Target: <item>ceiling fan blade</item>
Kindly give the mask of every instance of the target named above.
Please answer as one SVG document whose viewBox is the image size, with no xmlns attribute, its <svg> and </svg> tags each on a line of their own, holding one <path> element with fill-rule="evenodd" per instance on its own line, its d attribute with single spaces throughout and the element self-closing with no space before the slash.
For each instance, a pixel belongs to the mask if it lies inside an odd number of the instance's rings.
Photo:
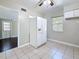
<svg viewBox="0 0 79 59">
<path fill-rule="evenodd" d="M 38 0 L 40 1 L 36 4 L 35 8 L 39 6 L 42 6 L 44 2 L 45 1 L 47 0 Z M 50 5 L 53 6 L 54 5 L 54 1 L 52 0 L 48 0 L 50 1 Z"/>
<path fill-rule="evenodd" d="M 35 8 L 42 5 L 45 0 L 38 0 L 40 1 L 36 4 Z"/>
<path fill-rule="evenodd" d="M 43 4 L 43 2 L 38 5 L 40 6 L 44 5 Z"/>
<path fill-rule="evenodd" d="M 51 1 L 50 5 L 53 6 L 55 4 Z"/>
</svg>

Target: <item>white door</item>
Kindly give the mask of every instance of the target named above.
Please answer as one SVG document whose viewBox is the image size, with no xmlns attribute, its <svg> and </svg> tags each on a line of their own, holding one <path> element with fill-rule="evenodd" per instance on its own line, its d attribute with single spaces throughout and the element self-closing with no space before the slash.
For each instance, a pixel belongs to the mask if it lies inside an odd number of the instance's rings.
<svg viewBox="0 0 79 59">
<path fill-rule="evenodd" d="M 45 43 L 47 40 L 47 20 L 43 18 L 41 23 L 42 27 L 41 26 L 42 30 L 42 43 Z"/>
<path fill-rule="evenodd" d="M 37 17 L 37 45 L 39 46 L 43 44 L 47 41 L 47 37 L 46 39 L 47 36 L 47 32 L 46 34 L 47 30 L 47 21 L 44 19 L 40 17 Z"/>
</svg>

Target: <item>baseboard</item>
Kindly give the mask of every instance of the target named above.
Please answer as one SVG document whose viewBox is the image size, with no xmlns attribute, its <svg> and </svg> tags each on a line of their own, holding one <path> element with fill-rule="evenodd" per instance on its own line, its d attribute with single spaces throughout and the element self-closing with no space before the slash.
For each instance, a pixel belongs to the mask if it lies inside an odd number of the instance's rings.
<svg viewBox="0 0 79 59">
<path fill-rule="evenodd" d="M 57 40 L 49 39 L 49 41 L 51 41 L 63 44 L 70 46 L 76 47 L 79 48 L 79 45 L 74 44 L 70 43 Z"/>
<path fill-rule="evenodd" d="M 27 46 L 31 43 L 27 43 L 25 44 L 17 47 L 20 48 L 21 48 L 25 46 Z"/>
</svg>

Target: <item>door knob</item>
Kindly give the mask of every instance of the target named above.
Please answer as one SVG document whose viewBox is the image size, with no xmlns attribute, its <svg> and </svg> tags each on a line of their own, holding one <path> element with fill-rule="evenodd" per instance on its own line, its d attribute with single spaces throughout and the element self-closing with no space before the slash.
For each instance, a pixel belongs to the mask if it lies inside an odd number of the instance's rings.
<svg viewBox="0 0 79 59">
<path fill-rule="evenodd" d="M 41 31 L 41 29 L 38 29 L 38 31 Z"/>
</svg>

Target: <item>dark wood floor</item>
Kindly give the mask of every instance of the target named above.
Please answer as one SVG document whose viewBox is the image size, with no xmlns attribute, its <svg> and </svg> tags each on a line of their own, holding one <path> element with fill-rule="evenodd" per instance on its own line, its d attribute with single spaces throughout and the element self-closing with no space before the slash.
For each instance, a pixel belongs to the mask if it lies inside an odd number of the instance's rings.
<svg viewBox="0 0 79 59">
<path fill-rule="evenodd" d="M 0 39 L 0 52 L 1 52 L 14 48 L 18 46 L 18 41 L 17 37 L 12 37 L 10 38 Z"/>
</svg>

